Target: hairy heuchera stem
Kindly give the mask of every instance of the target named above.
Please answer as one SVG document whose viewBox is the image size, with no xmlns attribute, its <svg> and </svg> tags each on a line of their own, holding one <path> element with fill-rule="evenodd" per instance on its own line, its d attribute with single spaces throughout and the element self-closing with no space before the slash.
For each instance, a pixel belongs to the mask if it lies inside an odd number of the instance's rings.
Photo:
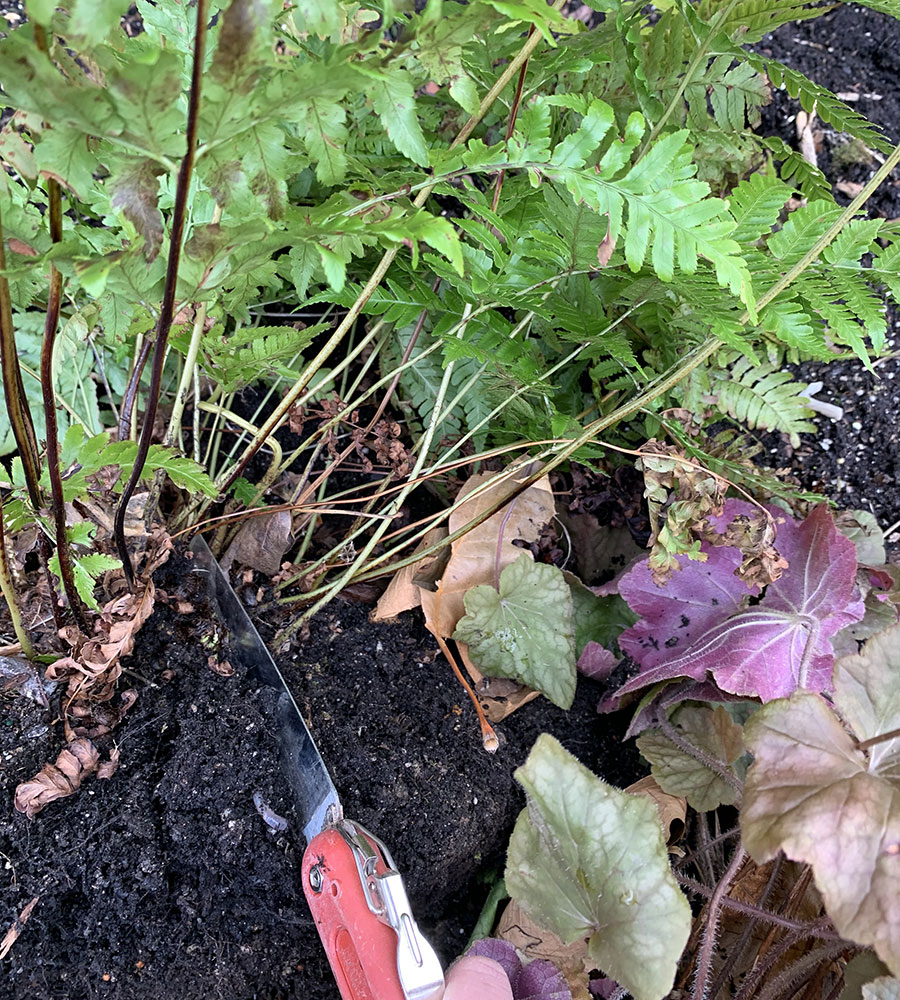
<svg viewBox="0 0 900 1000">
<path fill-rule="evenodd" d="M 89 634 L 90 628 L 75 583 L 72 561 L 67 535 L 65 504 L 60 466 L 56 404 L 53 382 L 53 354 L 58 328 L 62 288 L 62 275 L 51 262 L 47 306 L 41 356 L 41 384 L 46 431 L 46 454 L 51 491 L 57 550 L 61 581 L 72 612 L 83 631 Z M 53 244 L 62 241 L 62 222 L 61 195 L 58 182 L 51 178 L 47 183 L 49 228 Z"/>
<path fill-rule="evenodd" d="M 174 315 L 175 294 L 186 215 L 187 201 L 195 156 L 207 25 L 207 0 L 196 0 L 196 31 L 186 133 L 186 150 L 179 169 L 174 203 L 166 277 L 159 319 L 157 323 L 148 399 L 143 418 L 135 463 L 115 514 L 114 527 L 115 541 L 129 587 L 134 590 L 135 576 L 125 539 L 124 528 L 127 507 L 142 473 L 150 446 L 157 412 L 167 345 Z"/>
</svg>

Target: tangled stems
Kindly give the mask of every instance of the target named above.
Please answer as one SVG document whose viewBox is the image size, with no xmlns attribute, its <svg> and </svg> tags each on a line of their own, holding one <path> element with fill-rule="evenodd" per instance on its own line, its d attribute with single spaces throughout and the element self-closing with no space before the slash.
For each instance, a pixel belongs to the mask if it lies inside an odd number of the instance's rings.
<svg viewBox="0 0 900 1000">
<path fill-rule="evenodd" d="M 164 291 L 159 318 L 157 323 L 148 399 L 143 418 L 134 467 L 115 514 L 114 533 L 117 548 L 129 587 L 134 589 L 135 575 L 126 543 L 124 529 L 127 506 L 141 477 L 149 450 L 158 406 L 166 349 L 174 315 L 176 287 L 187 208 L 187 202 L 195 155 L 199 116 L 201 85 L 207 29 L 207 0 L 197 0 L 196 29 L 186 134 L 186 150 L 180 166 L 177 180 Z"/>
</svg>

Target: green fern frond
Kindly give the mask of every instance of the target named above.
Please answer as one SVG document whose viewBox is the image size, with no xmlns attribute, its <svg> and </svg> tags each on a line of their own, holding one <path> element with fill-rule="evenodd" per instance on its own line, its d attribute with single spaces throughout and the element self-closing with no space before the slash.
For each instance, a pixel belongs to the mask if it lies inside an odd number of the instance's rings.
<svg viewBox="0 0 900 1000">
<path fill-rule="evenodd" d="M 878 12 L 883 13 L 896 18 L 900 18 L 900 0 L 857 0 L 860 4 Z"/>
<path fill-rule="evenodd" d="M 740 0 L 720 25 L 721 31 L 743 44 L 751 44 L 759 41 L 766 35 L 784 24 L 811 19 L 828 12 L 832 8 L 825 6 L 811 6 L 809 0 Z M 722 4 L 721 0 L 702 0 L 698 5 L 698 14 L 704 21 L 711 21 Z"/>
<path fill-rule="evenodd" d="M 798 151 L 791 148 L 784 140 L 777 136 L 768 136 L 760 140 L 761 147 L 769 153 L 773 159 L 781 164 L 779 174 L 785 182 L 790 181 L 809 201 L 831 197 L 831 186 L 822 171 L 816 166 L 808 162 Z"/>
<path fill-rule="evenodd" d="M 230 392 L 266 377 L 279 376 L 295 378 L 298 372 L 286 364 L 308 346 L 317 334 L 328 328 L 328 323 L 319 323 L 301 330 L 285 326 L 269 326 L 245 328 L 227 337 L 208 337 L 203 341 L 201 348 L 209 366 L 225 392 Z"/>
<path fill-rule="evenodd" d="M 818 323 L 814 326 L 810 316 L 800 303 L 793 298 L 791 293 L 785 293 L 766 306 L 760 316 L 760 330 L 774 336 L 778 341 L 789 349 L 790 360 L 794 361 L 815 359 L 825 361 L 830 360 L 833 356 L 824 342 L 822 324 Z"/>
<path fill-rule="evenodd" d="M 814 108 L 819 118 L 836 129 L 860 140 L 868 146 L 883 153 L 890 153 L 893 147 L 878 127 L 849 105 L 839 99 L 828 89 L 810 80 L 801 73 L 775 60 L 765 58 L 751 52 L 746 52 L 745 57 L 750 65 L 761 72 L 766 72 L 774 87 L 784 87 L 791 97 L 799 100 L 804 110 L 810 113 Z"/>
<path fill-rule="evenodd" d="M 769 235 L 778 221 L 780 213 L 792 192 L 791 188 L 772 174 L 754 173 L 735 188 L 729 196 L 729 203 L 736 225 L 731 237 L 740 243 L 753 243 L 760 239 Z"/>
<path fill-rule="evenodd" d="M 801 395 L 806 387 L 793 381 L 789 372 L 778 370 L 770 365 L 753 366 L 746 358 L 740 358 L 732 367 L 730 373 L 720 375 L 713 384 L 717 405 L 720 411 L 752 429 L 776 430 L 788 434 L 795 447 L 800 445 L 799 433 L 814 432 L 816 428 L 809 418 L 812 413 L 805 398 Z"/>
</svg>

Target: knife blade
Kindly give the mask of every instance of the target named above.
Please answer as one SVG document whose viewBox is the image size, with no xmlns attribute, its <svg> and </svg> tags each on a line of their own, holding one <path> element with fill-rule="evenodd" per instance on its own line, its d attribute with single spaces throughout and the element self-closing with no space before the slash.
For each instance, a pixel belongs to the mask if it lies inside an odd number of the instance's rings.
<svg viewBox="0 0 900 1000">
<path fill-rule="evenodd" d="M 247 670 L 249 678 L 275 691 L 277 720 L 283 767 L 307 843 L 301 866 L 304 891 L 343 1000 L 440 1000 L 445 989 L 441 963 L 414 920 L 403 880 L 386 846 L 364 827 L 344 816 L 336 788 L 285 679 L 204 539 L 198 534 L 190 544 L 195 571 L 206 575 L 209 601 L 229 633 L 231 657 Z"/>
</svg>

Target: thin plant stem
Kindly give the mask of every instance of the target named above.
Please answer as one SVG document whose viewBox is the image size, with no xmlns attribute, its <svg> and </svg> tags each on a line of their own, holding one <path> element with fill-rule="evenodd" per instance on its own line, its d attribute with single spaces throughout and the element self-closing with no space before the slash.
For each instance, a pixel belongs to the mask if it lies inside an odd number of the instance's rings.
<svg viewBox="0 0 900 1000">
<path fill-rule="evenodd" d="M 709 25 L 706 37 L 700 41 L 688 67 L 682 77 L 681 82 L 660 119 L 654 126 L 644 144 L 637 159 L 644 155 L 652 144 L 659 136 L 671 116 L 680 105 L 687 87 L 691 84 L 698 69 L 708 57 L 708 53 L 715 35 L 719 27 L 730 14 L 737 4 L 738 0 L 730 0 L 729 4 L 720 10 Z"/>
<path fill-rule="evenodd" d="M 743 784 L 725 763 L 698 747 L 683 736 L 669 720 L 666 714 L 663 710 L 658 714 L 656 723 L 667 738 L 686 754 L 694 759 L 718 776 L 735 790 L 739 800 L 743 794 Z"/>
<path fill-rule="evenodd" d="M 861 750 L 865 750 L 881 743 L 900 738 L 900 727 L 857 743 L 857 749 Z"/>
<path fill-rule="evenodd" d="M 719 991 L 725 983 L 735 965 L 744 953 L 756 926 L 758 920 L 767 918 L 749 914 L 736 946 L 731 948 L 719 972 L 710 989 L 710 995 L 713 999 L 718 996 Z M 774 861 L 767 881 L 756 905 L 762 913 L 769 913 L 765 909 L 767 903 L 778 882 L 784 862 L 784 854 L 779 854 Z M 780 920 L 785 918 L 776 918 Z"/>
<path fill-rule="evenodd" d="M 2 500 L 0 500 L 0 589 L 7 605 L 13 630 L 26 658 L 32 661 L 35 657 L 35 651 L 24 625 L 17 601 L 14 582 L 7 556 L 5 530 L 3 515 Z"/>
<path fill-rule="evenodd" d="M 805 977 L 849 951 L 858 951 L 855 947 L 847 942 L 840 942 L 836 944 L 824 945 L 805 954 L 782 971 L 757 992 L 759 1000 L 779 1000 L 784 996 L 793 997 L 798 986 Z"/>
<path fill-rule="evenodd" d="M 12 314 L 12 306 L 9 285 L 6 275 L 6 255 L 2 219 L 0 213 L 0 363 L 7 414 L 22 464 L 28 495 L 34 510 L 38 511 L 44 506 L 40 482 L 39 452 L 32 418 L 26 397 L 18 360 Z"/>
<path fill-rule="evenodd" d="M 736 849 L 728 867 L 716 886 L 708 905 L 693 994 L 695 1000 L 704 1000 L 707 995 L 707 988 L 716 942 L 722 902 L 727 896 L 732 883 L 746 856 L 746 852 L 742 845 Z"/>
<path fill-rule="evenodd" d="M 132 436 L 135 407 L 140 385 L 140 380 L 152 345 L 150 340 L 144 336 L 140 342 L 124 393 L 119 413 L 117 433 L 117 440 L 122 441 L 127 440 Z"/>
<path fill-rule="evenodd" d="M 196 0 L 196 27 L 186 133 L 186 149 L 178 173 L 172 218 L 169 253 L 161 310 L 157 324 L 150 383 L 134 467 L 122 495 L 114 520 L 114 534 L 118 551 L 129 587 L 133 590 L 135 586 L 135 576 L 124 534 L 124 524 L 128 504 L 140 479 L 150 446 L 158 405 L 167 345 L 173 319 L 177 280 L 197 138 L 207 25 L 208 0 Z"/>
<path fill-rule="evenodd" d="M 222 491 L 227 491 L 265 441 L 277 427 L 313 377 L 342 341 L 353 325 L 371 296 L 380 285 L 400 249 L 399 245 L 386 251 L 341 323 L 297 381 L 288 391 L 234 466 L 224 475 L 218 484 Z M 466 142 L 484 116 L 519 70 L 528 60 L 541 39 L 539 32 L 528 37 L 519 52 L 510 62 L 481 102 L 477 111 L 472 114 L 450 145 L 451 150 Z M 422 208 L 436 185 L 436 181 L 430 181 L 413 200 L 414 209 Z M 555 0 L 551 8 L 558 11 L 564 6 L 565 0 Z"/>
<path fill-rule="evenodd" d="M 181 439 L 181 421 L 185 406 L 192 391 L 193 378 L 208 312 L 208 304 L 204 301 L 197 307 L 191 337 L 182 370 L 180 382 L 175 396 L 168 426 L 163 443 L 170 446 Z M 216 225 L 220 222 L 222 214 L 221 205 L 215 204 L 211 224 Z"/>
<path fill-rule="evenodd" d="M 528 59 L 521 66 L 514 96 L 509 115 L 505 138 L 508 143 L 514 132 L 517 116 L 521 102 L 528 65 Z M 497 174 L 492 200 L 491 210 L 496 213 L 499 202 L 506 171 L 502 169 Z M 536 31 L 533 24 L 529 31 L 529 37 Z"/>
<path fill-rule="evenodd" d="M 53 380 L 53 354 L 58 329 L 62 288 L 62 275 L 52 262 L 50 268 L 47 305 L 41 355 L 41 384 L 46 433 L 46 458 L 51 490 L 56 546 L 60 578 L 72 612 L 81 629 L 88 635 L 91 631 L 83 605 L 75 583 L 73 564 L 67 534 L 66 511 L 60 466 L 56 404 Z M 47 183 L 49 228 L 52 242 L 57 245 L 62 239 L 62 216 L 60 188 L 57 180 L 50 178 Z"/>
</svg>

